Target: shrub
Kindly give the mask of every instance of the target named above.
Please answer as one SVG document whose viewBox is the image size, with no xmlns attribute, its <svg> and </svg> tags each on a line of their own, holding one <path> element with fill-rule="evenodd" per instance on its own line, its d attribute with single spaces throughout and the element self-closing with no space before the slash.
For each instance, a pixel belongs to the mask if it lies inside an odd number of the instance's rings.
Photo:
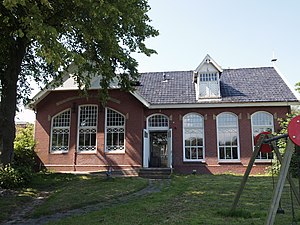
<svg viewBox="0 0 300 225">
<path fill-rule="evenodd" d="M 36 166 L 36 162 L 35 157 L 36 155 L 34 151 L 35 144 L 33 132 L 34 132 L 34 128 L 32 124 L 27 124 L 26 127 L 17 128 L 16 139 L 15 137 L 14 148 L 14 153 L 13 166 L 17 168 L 21 166 L 21 170 L 27 170 L 31 169 L 33 171 Z"/>
<path fill-rule="evenodd" d="M 5 167 L 0 168 L 0 187 L 7 189 L 11 189 L 23 186 L 26 182 L 25 178 L 24 180 L 24 175 L 17 169 L 16 169 L 10 165 L 3 166 Z"/>
<path fill-rule="evenodd" d="M 293 118 L 298 115 L 296 114 L 298 113 L 293 112 L 295 113 L 287 114 L 286 118 L 280 118 L 278 119 L 281 129 L 278 135 L 285 134 L 287 134 L 288 125 L 292 118 Z M 293 177 L 297 177 L 298 175 L 298 161 L 300 162 L 299 154 L 298 154 L 295 152 L 294 152 L 291 160 L 290 167 L 290 171 Z M 282 139 L 284 138 L 277 140 L 277 145 L 281 154 L 285 153 L 286 146 L 287 142 L 287 139 Z M 275 160 L 273 162 L 273 172 L 276 174 L 278 174 L 280 170 L 280 164 L 276 158 L 275 156 Z"/>
</svg>

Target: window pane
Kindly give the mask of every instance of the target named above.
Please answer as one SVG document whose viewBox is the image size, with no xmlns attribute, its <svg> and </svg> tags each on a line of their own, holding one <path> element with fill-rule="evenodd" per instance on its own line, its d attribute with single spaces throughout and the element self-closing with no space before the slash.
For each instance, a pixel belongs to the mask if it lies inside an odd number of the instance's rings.
<svg viewBox="0 0 300 225">
<path fill-rule="evenodd" d="M 237 159 L 239 158 L 238 149 L 238 118 L 236 115 L 229 113 L 223 113 L 217 116 L 218 139 L 219 155 L 220 159 L 224 159 L 228 160 Z"/>
<path fill-rule="evenodd" d="M 98 115 L 98 106 L 96 105 L 85 105 L 79 107 L 79 122 L 78 133 L 79 131 L 78 150 L 81 151 L 92 151 L 96 150 L 96 135 L 97 131 Z"/>
<path fill-rule="evenodd" d="M 117 111 L 107 108 L 106 111 L 106 151 L 124 150 L 125 148 L 124 143 L 125 145 L 125 117 Z"/>
<path fill-rule="evenodd" d="M 197 114 L 193 113 L 191 113 L 183 117 L 183 137 L 185 141 L 184 143 L 185 159 L 196 160 L 203 159 L 204 143 L 204 122 L 203 117 Z"/>
<path fill-rule="evenodd" d="M 273 115 L 269 113 L 265 112 L 256 112 L 251 116 L 252 132 L 253 144 L 254 142 L 254 138 L 260 133 L 264 131 L 273 132 L 274 130 L 273 119 Z M 271 159 L 273 158 L 273 154 L 263 153 L 259 153 L 257 157 L 257 159 Z M 254 151 L 254 147 L 253 145 L 253 149 Z"/>
<path fill-rule="evenodd" d="M 51 127 L 52 125 L 51 138 L 51 151 L 68 151 L 69 147 L 69 137 L 71 114 L 69 109 L 58 114 L 52 118 Z"/>
</svg>

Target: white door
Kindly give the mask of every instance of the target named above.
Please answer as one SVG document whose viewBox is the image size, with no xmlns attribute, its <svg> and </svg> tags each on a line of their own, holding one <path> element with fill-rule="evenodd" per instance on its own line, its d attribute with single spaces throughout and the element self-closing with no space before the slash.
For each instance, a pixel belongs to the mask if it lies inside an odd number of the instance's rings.
<svg viewBox="0 0 300 225">
<path fill-rule="evenodd" d="M 148 168 L 149 166 L 149 155 L 150 151 L 149 148 L 150 144 L 149 139 L 149 134 L 148 130 L 144 129 L 143 134 L 143 140 L 144 138 L 143 145 L 143 166 L 144 168 Z"/>
<path fill-rule="evenodd" d="M 167 148 L 168 156 L 168 167 L 171 168 L 172 168 L 172 129 L 170 129 L 169 128 L 168 133 L 167 137 L 168 135 L 168 141 L 167 146 L 168 150 Z"/>
</svg>

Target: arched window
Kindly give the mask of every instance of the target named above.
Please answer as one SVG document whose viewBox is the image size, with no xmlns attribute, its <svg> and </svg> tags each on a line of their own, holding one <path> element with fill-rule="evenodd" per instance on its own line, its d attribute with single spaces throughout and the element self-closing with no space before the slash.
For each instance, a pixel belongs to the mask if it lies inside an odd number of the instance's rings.
<svg viewBox="0 0 300 225">
<path fill-rule="evenodd" d="M 51 125 L 51 144 L 50 151 L 53 152 L 67 152 L 69 149 L 69 145 L 70 127 L 71 115 L 71 111 L 72 110 L 68 109 L 66 110 L 61 112 L 56 115 L 52 118 Z"/>
<path fill-rule="evenodd" d="M 251 115 L 252 137 L 253 149 L 254 147 L 254 137 L 263 131 L 274 132 L 274 122 L 273 115 L 267 112 L 261 111 L 259 112 L 255 112 L 255 113 Z M 259 152 L 257 159 L 265 160 L 272 159 L 273 157 L 273 153 L 263 153 Z"/>
<path fill-rule="evenodd" d="M 84 152 L 96 151 L 96 136 L 97 132 L 98 114 L 98 106 L 96 105 L 83 105 L 79 106 L 78 128 L 78 151 L 80 152 Z"/>
<path fill-rule="evenodd" d="M 238 123 L 238 116 L 232 113 L 224 112 L 226 113 L 222 113 L 217 116 L 217 128 L 218 150 L 218 156 L 220 161 L 238 161 L 240 157 L 239 150 L 239 144 Z"/>
<path fill-rule="evenodd" d="M 194 113 L 186 114 L 183 118 L 183 141 L 184 139 L 183 148 L 183 160 L 186 161 L 200 161 L 204 160 L 205 155 L 204 154 L 204 120 L 202 116 L 198 114 Z"/>
<path fill-rule="evenodd" d="M 154 114 L 148 118 L 148 124 L 147 126 L 149 130 L 161 130 L 161 129 L 165 130 L 169 128 L 169 120 L 167 116 L 160 114 Z"/>
<path fill-rule="evenodd" d="M 105 148 L 107 152 L 124 152 L 125 150 L 125 116 L 118 112 L 109 108 L 106 108 L 106 119 L 105 140 Z"/>
</svg>

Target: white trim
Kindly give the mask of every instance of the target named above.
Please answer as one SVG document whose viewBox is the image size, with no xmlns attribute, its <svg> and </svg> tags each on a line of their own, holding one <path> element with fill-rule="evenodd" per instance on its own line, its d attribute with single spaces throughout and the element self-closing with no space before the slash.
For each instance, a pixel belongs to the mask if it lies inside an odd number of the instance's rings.
<svg viewBox="0 0 300 225">
<path fill-rule="evenodd" d="M 228 112 L 221 112 L 223 113 L 219 113 L 216 118 L 216 122 L 217 140 L 217 148 L 218 158 L 218 162 L 222 163 L 239 162 L 240 162 L 240 145 L 239 128 L 239 122 L 238 115 L 234 114 L 236 113 Z M 236 159 L 220 159 L 219 144 L 219 128 L 218 119 L 221 114 L 230 114 L 235 116 L 236 118 L 237 128 L 236 126 L 237 132 L 237 152 L 238 158 Z"/>
<path fill-rule="evenodd" d="M 252 142 L 252 148 L 254 152 L 254 143 L 253 126 L 253 116 L 259 113 L 264 113 L 270 115 L 272 118 L 272 131 L 273 133 L 275 129 L 274 128 L 274 115 L 266 111 L 257 111 L 253 113 L 252 112 L 250 119 L 251 117 L 251 132 L 252 138 L 251 136 Z M 257 158 L 256 157 L 255 162 L 271 162 L 272 159 L 265 159 Z M 259 151 L 258 155 L 261 156 L 260 152 Z M 262 127 L 265 125 L 258 125 Z"/>
<path fill-rule="evenodd" d="M 150 107 L 151 104 L 143 97 L 137 92 L 135 91 L 131 91 L 133 92 L 130 92 L 133 96 L 137 98 L 144 106 L 149 107 Z"/>
<path fill-rule="evenodd" d="M 205 63 L 209 63 L 213 65 L 219 72 L 223 72 L 222 68 L 211 58 L 209 54 L 208 53 L 205 57 L 195 70 L 196 71 L 198 72 Z"/>
<path fill-rule="evenodd" d="M 205 123 L 204 117 L 200 114 L 195 112 L 191 112 L 186 114 L 182 117 L 182 132 L 183 142 L 182 140 L 183 148 L 183 162 L 204 162 L 205 160 L 205 128 L 204 121 Z M 202 148 L 203 148 L 202 152 L 203 156 L 203 159 L 186 159 L 185 150 L 185 134 L 184 119 L 189 115 L 193 115 L 193 114 L 201 117 L 202 118 L 203 128 L 202 126 L 203 138 L 203 144 Z"/>
<path fill-rule="evenodd" d="M 147 108 L 152 109 L 166 109 L 185 108 L 228 108 L 228 107 L 233 108 L 240 107 L 238 108 L 245 107 L 258 107 L 262 106 L 266 107 L 271 106 L 284 106 L 299 105 L 299 102 L 254 102 L 252 103 L 248 102 L 244 103 L 243 102 L 235 103 L 230 103 L 225 102 L 221 103 L 195 103 L 187 104 L 189 103 L 183 104 L 152 104 Z"/>
<path fill-rule="evenodd" d="M 76 141 L 77 145 L 76 152 L 81 154 L 83 153 L 87 154 L 85 153 L 96 153 L 97 151 L 97 138 L 98 134 L 97 136 L 98 130 L 98 105 L 96 104 L 82 104 L 84 105 L 80 105 L 78 106 L 78 110 L 77 127 L 77 139 Z M 79 150 L 79 131 L 81 126 L 80 125 L 80 109 L 81 107 L 85 107 L 86 106 L 96 106 L 96 111 L 97 109 L 96 116 L 96 128 L 95 126 L 96 132 L 95 149 L 95 150 L 86 151 L 84 150 Z M 93 127 L 94 129 L 94 126 L 88 126 L 92 128 Z"/>
<path fill-rule="evenodd" d="M 299 93 L 295 90 L 295 86 L 294 88 L 287 79 L 281 72 L 275 64 L 274 66 L 273 66 L 275 70 L 279 75 L 282 79 L 292 92 L 295 96 L 299 102 L 296 104 L 299 105 L 300 103 L 300 93 Z"/>
<path fill-rule="evenodd" d="M 105 120 L 104 135 L 104 152 L 107 154 L 124 154 L 126 150 L 126 116 L 118 111 L 112 108 L 108 107 L 106 107 L 105 110 Z M 122 126 L 124 130 L 124 150 L 114 150 L 108 151 L 107 148 L 107 109 L 109 109 L 123 116 L 124 120 L 124 126 Z"/>
<path fill-rule="evenodd" d="M 64 110 L 59 112 L 53 116 L 52 116 L 51 120 L 51 124 L 50 139 L 50 146 L 49 153 L 52 154 L 64 154 L 68 153 L 70 149 L 70 145 L 71 123 L 71 116 L 72 118 L 71 108 L 68 108 Z M 55 118 L 59 115 L 67 111 L 70 111 L 70 118 L 69 125 L 68 130 L 69 128 L 68 141 L 68 150 L 53 151 L 52 148 L 52 142 L 53 134 L 52 136 L 53 128 L 53 122 L 54 118 Z"/>
<path fill-rule="evenodd" d="M 168 116 L 164 114 L 160 113 L 156 113 L 149 115 L 146 119 L 146 127 L 149 132 L 152 131 L 165 131 L 169 130 L 170 122 L 170 120 Z M 155 115 L 160 115 L 165 117 L 166 119 L 167 117 L 168 123 L 168 127 L 149 127 L 149 118 L 153 117 L 151 116 L 157 116 Z"/>
</svg>

